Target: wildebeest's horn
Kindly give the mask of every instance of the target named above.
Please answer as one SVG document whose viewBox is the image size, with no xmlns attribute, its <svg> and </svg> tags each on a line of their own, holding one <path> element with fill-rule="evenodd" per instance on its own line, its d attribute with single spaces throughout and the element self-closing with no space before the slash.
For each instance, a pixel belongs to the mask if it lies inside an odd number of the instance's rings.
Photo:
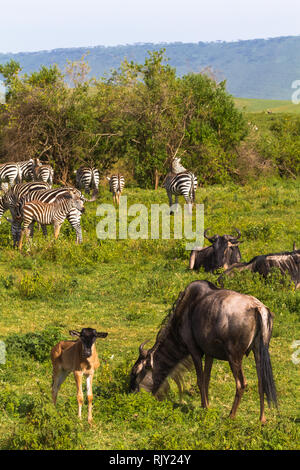
<svg viewBox="0 0 300 470">
<path fill-rule="evenodd" d="M 235 227 L 233 227 L 236 232 L 237 232 L 238 236 L 234 238 L 239 239 L 241 237 L 241 233 L 240 230 Z"/>
<path fill-rule="evenodd" d="M 207 228 L 204 232 L 204 237 L 210 241 L 213 242 L 215 240 L 216 236 L 215 234 L 213 237 L 208 237 L 207 234 L 208 230 L 210 230 L 210 228 Z"/>
<path fill-rule="evenodd" d="M 139 347 L 139 351 L 140 355 L 145 355 L 146 352 L 144 350 L 144 345 L 148 342 L 150 341 L 148 340 L 147 340 L 142 343 L 141 344 Z"/>
</svg>

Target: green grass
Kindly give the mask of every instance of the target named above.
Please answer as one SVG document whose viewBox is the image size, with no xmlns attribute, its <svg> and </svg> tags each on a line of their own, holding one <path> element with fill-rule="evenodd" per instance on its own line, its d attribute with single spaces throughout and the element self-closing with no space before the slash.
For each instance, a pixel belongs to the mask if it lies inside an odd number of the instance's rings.
<svg viewBox="0 0 300 470">
<path fill-rule="evenodd" d="M 295 449 L 300 447 L 299 366 L 291 361 L 293 341 L 300 340 L 300 290 L 295 291 L 286 278 L 284 282 L 276 273 L 266 281 L 256 274 L 242 273 L 226 282 L 226 287 L 256 296 L 276 314 L 270 352 L 279 400 L 279 410 L 266 408 L 267 423 L 263 428 L 259 422 L 259 400 L 253 354 L 243 360 L 248 385 L 234 422 L 228 418 L 235 391 L 234 380 L 227 362 L 214 361 L 210 389 L 210 410 L 201 409 L 195 374 L 191 372 L 186 375 L 186 390 L 181 404 L 174 384 L 167 400 L 159 402 L 145 392 L 134 395 L 128 393 L 130 369 L 137 358 L 139 344 L 146 339 L 154 341 L 161 322 L 181 290 L 194 279 L 208 279 L 215 282 L 219 274 L 188 272 L 189 253 L 184 248 L 186 240 L 97 240 L 96 235 L 96 207 L 99 202 L 112 202 L 110 193 L 102 188 L 98 203 L 89 203 L 82 219 L 84 243 L 76 247 L 74 235 L 65 222 L 58 242 L 53 242 L 51 236 L 45 241 L 37 231 L 32 246 L 21 254 L 12 249 L 8 223 L 4 220 L 0 226 L 0 338 L 5 342 L 7 350 L 6 364 L 0 365 L 0 448 L 5 449 L 276 449 Z M 198 188 L 196 196 L 197 202 L 205 204 L 205 226 L 215 233 L 229 233 L 234 225 L 241 230 L 244 242 L 241 247 L 243 259 L 248 260 L 257 254 L 291 249 L 295 239 L 299 246 L 300 218 L 299 192 L 300 181 L 271 180 L 255 181 L 244 186 L 232 185 Z M 60 339 L 69 339 L 68 330 L 92 327 L 109 333 L 107 338 L 96 342 L 101 364 L 94 381 L 94 423 L 91 430 L 87 423 L 87 407 L 85 403 L 82 423 L 78 422 L 75 383 L 71 375 L 61 387 L 56 411 L 51 402 L 51 366 L 49 358 L 50 348 Z M 129 204 L 144 203 L 149 209 L 151 202 L 168 202 L 163 189 L 156 191 L 130 188 L 125 191 Z"/>
<path fill-rule="evenodd" d="M 252 113 L 265 112 L 268 110 L 274 113 L 285 113 L 300 114 L 300 105 L 293 104 L 291 100 L 271 100 L 261 99 L 239 98 L 234 98 L 234 101 L 238 109 L 239 109 L 247 113 Z"/>
</svg>

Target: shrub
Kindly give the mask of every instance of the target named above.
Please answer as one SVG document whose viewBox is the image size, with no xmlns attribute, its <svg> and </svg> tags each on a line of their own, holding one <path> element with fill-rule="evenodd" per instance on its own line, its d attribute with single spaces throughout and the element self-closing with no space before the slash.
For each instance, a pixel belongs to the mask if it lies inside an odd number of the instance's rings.
<svg viewBox="0 0 300 470">
<path fill-rule="evenodd" d="M 63 339 L 59 327 L 49 326 L 41 332 L 30 332 L 23 334 L 13 334 L 7 337 L 5 341 L 8 356 L 15 354 L 20 355 L 27 354 L 36 360 L 42 362 L 49 359 L 50 350 L 57 342 Z"/>
</svg>

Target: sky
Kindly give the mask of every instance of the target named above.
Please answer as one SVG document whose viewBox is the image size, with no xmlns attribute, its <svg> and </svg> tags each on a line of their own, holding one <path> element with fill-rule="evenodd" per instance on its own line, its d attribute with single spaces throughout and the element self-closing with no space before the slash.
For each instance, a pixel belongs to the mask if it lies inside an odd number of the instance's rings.
<svg viewBox="0 0 300 470">
<path fill-rule="evenodd" d="M 111 46 L 125 44 L 145 43 L 196 42 L 202 41 L 206 42 L 220 40 L 227 41 L 295 35 L 300 35 L 300 0 L 294 0 L 91 0 L 0 0 L 0 53 L 37 51 L 71 47 Z"/>
</svg>

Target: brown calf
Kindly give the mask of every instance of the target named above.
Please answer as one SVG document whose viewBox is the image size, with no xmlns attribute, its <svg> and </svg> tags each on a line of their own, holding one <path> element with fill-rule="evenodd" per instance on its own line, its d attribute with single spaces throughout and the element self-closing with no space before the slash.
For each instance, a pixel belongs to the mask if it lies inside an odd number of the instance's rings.
<svg viewBox="0 0 300 470">
<path fill-rule="evenodd" d="M 83 402 L 82 379 L 83 374 L 87 376 L 88 419 L 90 425 L 92 421 L 92 402 L 93 398 L 92 389 L 93 376 L 95 371 L 100 365 L 98 355 L 94 344 L 97 338 L 105 338 L 108 333 L 98 332 L 94 329 L 90 328 L 83 328 L 80 332 L 73 330 L 69 331 L 70 335 L 80 338 L 75 341 L 61 341 L 52 348 L 51 357 L 53 368 L 52 395 L 54 405 L 56 405 L 57 395 L 60 387 L 70 372 L 73 372 L 77 388 L 78 416 L 81 420 L 81 410 Z"/>
</svg>

